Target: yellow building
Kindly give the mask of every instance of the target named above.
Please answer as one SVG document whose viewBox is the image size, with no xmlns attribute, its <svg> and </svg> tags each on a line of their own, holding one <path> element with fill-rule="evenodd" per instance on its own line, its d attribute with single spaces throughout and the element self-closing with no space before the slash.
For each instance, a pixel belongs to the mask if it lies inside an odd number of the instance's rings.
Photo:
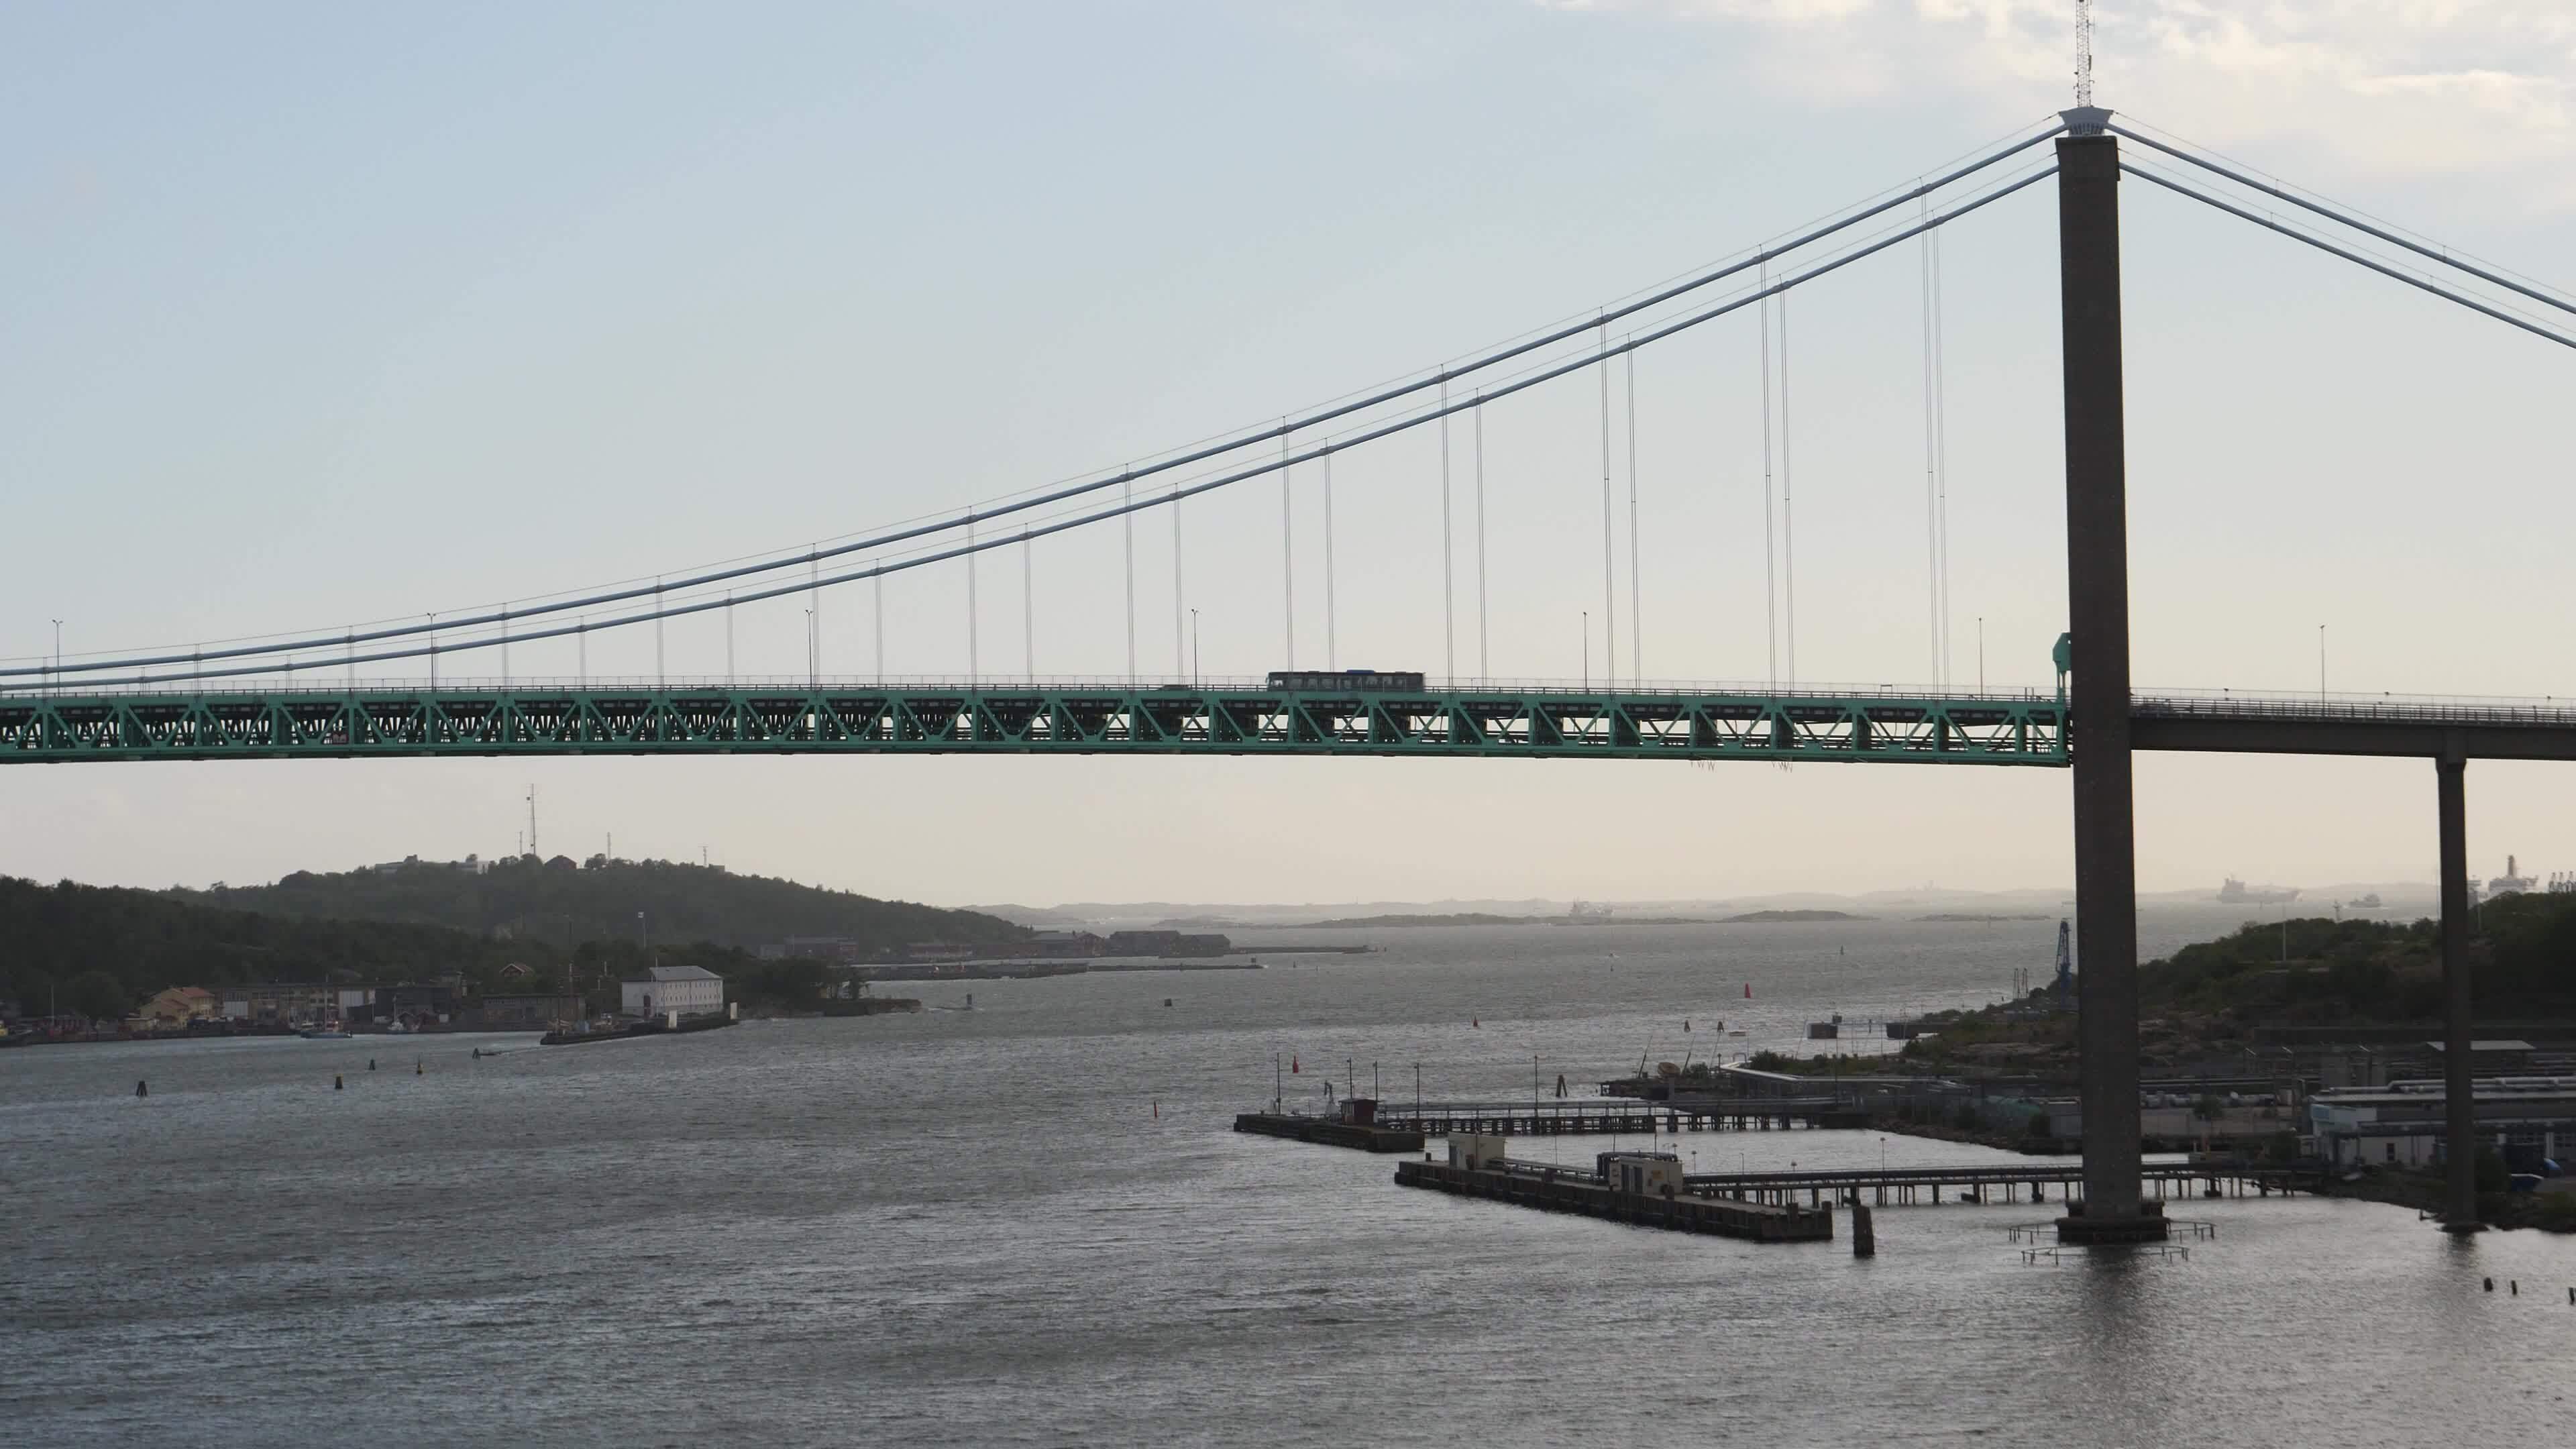
<svg viewBox="0 0 2576 1449">
<path fill-rule="evenodd" d="M 213 994 L 202 988 L 190 986 L 168 988 L 149 999 L 136 1014 L 145 1028 L 152 1030 L 183 1030 L 193 1021 L 214 1018 L 220 1008 Z"/>
</svg>

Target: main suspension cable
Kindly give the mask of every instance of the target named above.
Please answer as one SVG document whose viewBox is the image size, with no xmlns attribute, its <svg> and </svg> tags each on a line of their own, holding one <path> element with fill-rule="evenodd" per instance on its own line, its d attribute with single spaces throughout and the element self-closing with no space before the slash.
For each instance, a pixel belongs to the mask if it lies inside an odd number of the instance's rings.
<svg viewBox="0 0 2576 1449">
<path fill-rule="evenodd" d="M 2105 129 L 2155 150 L 2378 239 L 2506 289 L 2564 313 L 2576 314 L 2576 304 L 2465 260 L 2449 249 L 2427 246 L 2365 220 L 2352 213 L 2268 183 L 2213 160 L 2114 123 Z"/>
<path fill-rule="evenodd" d="M 2223 212 L 2311 246 L 2560 345 L 2576 349 L 2576 337 L 2561 333 L 2537 320 L 2521 316 L 2424 277 L 2235 204 L 2131 162 L 2121 161 L 2120 170 L 2205 204 Z"/>
<path fill-rule="evenodd" d="M 1118 472 L 807 551 L 641 584 L 506 610 L 507 617 L 528 618 L 622 603 L 669 590 L 690 590 L 895 545 L 1022 513 L 1210 460 L 1408 397 L 1563 342 L 1609 322 L 1637 315 L 1825 239 L 1975 174 L 2054 137 L 2067 127 L 2055 117 L 2045 128 L 1919 184 L 1721 266 L 1704 270 L 1578 321 L 1556 326 L 1439 369 L 1149 463 L 1132 464 Z M 304 652 L 333 645 L 374 642 L 435 632 L 428 624 L 403 623 L 343 635 L 253 642 L 218 650 L 100 659 L 54 666 L 0 668 L 0 677 L 79 673 Z M 503 610 L 449 618 L 446 630 L 477 628 L 503 621 Z"/>
<path fill-rule="evenodd" d="M 2011 196 L 2056 174 L 2054 161 L 1936 214 L 1926 222 L 1894 228 L 1866 243 L 1753 290 L 1552 364 L 1536 367 L 1502 385 L 1440 407 L 1390 419 L 1353 435 L 1321 442 L 1288 458 L 1292 465 L 1382 439 L 1466 409 L 1485 405 L 1589 368 L 1790 291 Z M 1061 533 L 1154 508 L 1173 509 L 1176 648 L 1186 674 L 1186 633 L 1183 604 L 1178 503 L 1188 498 L 1277 472 L 1282 462 L 1270 459 L 1188 484 L 1176 482 L 1166 492 L 1037 525 L 821 578 L 819 587 L 831 587 L 964 558 L 974 553 Z M 512 640 L 523 643 L 683 616 L 728 606 L 727 598 L 711 597 L 600 621 L 513 633 Z M 331 660 L 289 660 L 223 669 L 204 668 L 91 682 L 111 686 L 167 684 L 199 679 L 240 678 L 301 671 Z M 373 663 L 490 647 L 497 639 L 441 643 L 434 637 L 429 645 L 349 655 L 345 663 Z M 811 586 L 804 580 L 731 595 L 731 604 L 748 604 L 792 594 Z M 233 657 L 212 652 L 154 663 Z M 473 627 L 469 621 L 450 621 L 446 628 Z M 321 643 L 338 646 L 344 638 L 334 635 Z M 659 595 L 677 584 L 645 590 Z M 978 521 L 992 517 L 992 511 L 978 511 Z M 513 611 L 514 620 L 534 611 Z"/>
</svg>

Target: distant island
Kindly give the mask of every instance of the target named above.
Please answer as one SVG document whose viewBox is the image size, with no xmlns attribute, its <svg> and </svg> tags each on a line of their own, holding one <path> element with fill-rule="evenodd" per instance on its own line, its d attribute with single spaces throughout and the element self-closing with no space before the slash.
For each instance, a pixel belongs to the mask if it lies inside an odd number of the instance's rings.
<svg viewBox="0 0 2576 1449">
<path fill-rule="evenodd" d="M 1799 923 L 1866 920 L 1871 918 L 1837 910 L 1805 909 L 1768 909 L 1723 918 L 1720 923 Z"/>
<path fill-rule="evenodd" d="M 1324 920 L 1303 924 L 1320 929 L 1340 929 L 1444 926 L 1519 925 L 1540 924 L 1548 918 L 1484 913 L 1456 913 L 1452 914 L 1397 914 Z"/>
<path fill-rule="evenodd" d="M 1944 913 L 1917 917 L 1918 921 L 1936 923 L 1994 923 L 2044 921 L 2050 918 L 2044 914 L 1989 914 Z"/>
<path fill-rule="evenodd" d="M 1306 922 L 1300 925 L 1318 929 L 1344 929 L 1448 926 L 1667 926 L 1723 923 L 1712 917 L 1613 917 L 1604 911 L 1576 916 L 1507 915 L 1488 913 L 1396 914 Z M 1732 920 L 1790 919 L 1865 919 L 1834 912 L 1765 912 Z"/>
</svg>

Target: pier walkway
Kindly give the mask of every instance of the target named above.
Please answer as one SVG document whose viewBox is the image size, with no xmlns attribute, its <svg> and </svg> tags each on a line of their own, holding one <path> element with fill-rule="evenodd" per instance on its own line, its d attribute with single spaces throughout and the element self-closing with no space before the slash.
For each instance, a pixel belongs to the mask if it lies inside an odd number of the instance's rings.
<svg viewBox="0 0 2576 1449">
<path fill-rule="evenodd" d="M 1968 1203 L 2045 1202 L 2053 1186 L 2060 1201 L 2081 1200 L 2082 1166 L 2079 1160 L 2037 1165 L 1980 1164 L 1950 1167 L 1843 1170 L 1801 1170 L 1687 1175 L 1684 1182 L 1691 1192 L 1756 1203 L 1795 1204 L 1802 1193 L 1810 1205 L 1856 1200 L 1862 1189 L 1872 1192 L 1876 1205 L 1939 1204 L 1948 1188 L 1956 1201 Z M 2312 1189 L 2315 1174 L 2284 1168 L 2208 1163 L 2147 1163 L 2141 1183 L 2154 1198 L 2271 1196 Z"/>
<path fill-rule="evenodd" d="M 1558 1164 L 1498 1162 L 1481 1169 L 1419 1161 L 1399 1162 L 1394 1179 L 1398 1184 L 1553 1211 L 1578 1213 L 1636 1225 L 1775 1243 L 1829 1241 L 1832 1236 L 1833 1209 L 1692 1195 L 1654 1194 L 1618 1188 L 1602 1173 Z"/>
<path fill-rule="evenodd" d="M 1686 1131 L 1748 1130 L 1866 1126 L 1866 1114 L 1855 1106 L 1828 1098 L 1747 1099 L 1728 1097 L 1653 1103 L 1621 1098 L 1552 1099 L 1539 1102 L 1381 1102 L 1377 1109 L 1378 1122 L 1435 1137 L 1475 1135 L 1674 1134 Z"/>
<path fill-rule="evenodd" d="M 1255 1112 L 1236 1115 L 1234 1131 L 1383 1153 L 1416 1151 L 1424 1148 L 1424 1136 L 1419 1132 L 1378 1122 L 1280 1112 Z"/>
</svg>

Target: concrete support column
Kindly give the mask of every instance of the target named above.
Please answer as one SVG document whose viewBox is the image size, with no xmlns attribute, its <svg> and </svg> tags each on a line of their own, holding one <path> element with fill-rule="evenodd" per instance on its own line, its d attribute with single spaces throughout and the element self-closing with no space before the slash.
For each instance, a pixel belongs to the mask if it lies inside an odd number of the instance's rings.
<svg viewBox="0 0 2576 1449">
<path fill-rule="evenodd" d="M 2472 1000 L 2468 957 L 2470 914 L 2465 827 L 2465 757 L 2462 743 L 2454 734 L 2436 762 L 2437 780 L 2442 955 L 2444 994 L 2446 1191 L 2444 1197 L 2444 1230 L 2471 1233 L 2481 1229 L 2475 1187 L 2476 1146 L 2473 1089 Z"/>
<path fill-rule="evenodd" d="M 2103 132 L 2107 111 L 2067 112 L 2072 132 L 2057 142 L 2059 168 L 2062 355 L 2072 673 L 2069 694 L 2077 921 L 2080 1091 L 2083 1115 L 2084 1203 L 2059 1221 L 2061 1242 L 2147 1241 L 2165 1236 L 2161 1211 L 2142 1204 L 2135 889 L 2117 140 Z"/>
</svg>

